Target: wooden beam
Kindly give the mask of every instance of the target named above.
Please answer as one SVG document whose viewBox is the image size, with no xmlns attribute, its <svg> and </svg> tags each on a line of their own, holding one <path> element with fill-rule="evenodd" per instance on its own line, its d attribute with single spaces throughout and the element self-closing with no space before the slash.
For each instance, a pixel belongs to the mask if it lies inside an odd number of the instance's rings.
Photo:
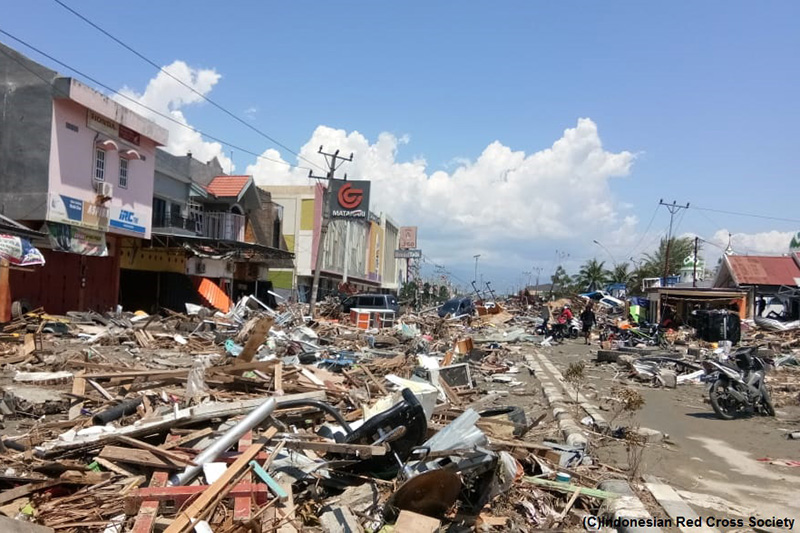
<svg viewBox="0 0 800 533">
<path fill-rule="evenodd" d="M 73 380 L 72 393 L 76 395 L 83 396 L 85 393 L 86 385 L 86 381 L 82 376 L 84 372 L 81 372 L 75 376 Z M 80 416 L 83 406 L 83 400 L 70 407 L 68 414 L 68 420 L 74 420 Z"/>
<path fill-rule="evenodd" d="M 181 464 L 177 464 L 167 459 L 160 457 L 149 451 L 108 445 L 104 447 L 98 456 L 111 461 L 138 465 L 150 468 L 173 470 L 178 470 L 182 468 Z"/>
<path fill-rule="evenodd" d="M 387 452 L 387 447 L 383 446 L 360 445 L 331 442 L 308 441 L 298 440 L 284 440 L 285 448 L 297 450 L 308 450 L 339 453 L 355 454 L 365 458 L 376 456 L 384 456 Z"/>
<path fill-rule="evenodd" d="M 165 458 L 176 463 L 183 464 L 187 466 L 196 466 L 196 463 L 184 455 L 157 447 L 130 437 L 119 435 L 116 440 L 119 442 L 127 444 L 136 448 L 149 451 L 157 456 Z"/>
<path fill-rule="evenodd" d="M 207 427 L 200 430 L 190 432 L 182 437 L 173 440 L 159 446 L 160 449 L 167 450 L 182 446 L 182 445 L 205 437 L 214 433 L 214 428 Z"/>
<path fill-rule="evenodd" d="M 275 321 L 270 317 L 264 317 L 258 321 L 251 332 L 243 350 L 237 358 L 237 360 L 246 363 L 250 363 L 260 347 L 265 341 L 270 329 Z"/>
<path fill-rule="evenodd" d="M 249 462 L 257 455 L 264 445 L 263 443 L 258 443 L 251 446 L 226 470 L 224 474 L 211 485 L 187 508 L 180 513 L 164 533 L 182 533 L 192 526 L 192 520 L 203 512 L 207 506 L 213 502 L 219 493 L 223 491 L 234 478 L 243 470 L 249 467 Z"/>
</svg>

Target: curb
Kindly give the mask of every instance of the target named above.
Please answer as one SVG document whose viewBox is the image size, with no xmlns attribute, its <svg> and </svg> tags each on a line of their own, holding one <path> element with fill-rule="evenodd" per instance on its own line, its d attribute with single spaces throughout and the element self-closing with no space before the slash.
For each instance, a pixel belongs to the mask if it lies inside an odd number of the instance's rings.
<svg viewBox="0 0 800 533">
<path fill-rule="evenodd" d="M 575 421 L 569 411 L 567 404 L 564 399 L 556 384 L 545 372 L 535 356 L 529 354 L 525 356 L 526 361 L 534 371 L 534 374 L 541 384 L 542 391 L 546 401 L 553 411 L 553 415 L 557 422 L 567 444 L 585 449 L 588 445 L 588 439 L 586 435 Z"/>
<path fill-rule="evenodd" d="M 604 514 L 612 519 L 636 521 L 642 520 L 653 519 L 652 516 L 632 489 L 627 481 L 621 480 L 608 480 L 600 483 L 598 488 L 602 490 L 618 494 L 621 497 L 611 500 L 607 500 L 604 504 Z M 656 533 L 663 532 L 661 528 L 653 526 L 641 526 L 634 524 L 621 525 L 616 529 L 622 533 Z"/>
<path fill-rule="evenodd" d="M 574 387 L 565 381 L 561 373 L 546 356 L 539 354 L 534 354 L 540 358 L 540 362 L 545 368 L 558 382 L 561 386 L 563 391 L 571 398 L 577 397 L 579 404 L 589 416 L 591 416 L 595 425 L 601 432 L 605 432 L 610 429 L 610 425 L 605 419 L 598 408 L 593 404 L 582 394 L 576 394 Z M 570 403 L 575 403 L 575 400 L 570 400 Z"/>
</svg>

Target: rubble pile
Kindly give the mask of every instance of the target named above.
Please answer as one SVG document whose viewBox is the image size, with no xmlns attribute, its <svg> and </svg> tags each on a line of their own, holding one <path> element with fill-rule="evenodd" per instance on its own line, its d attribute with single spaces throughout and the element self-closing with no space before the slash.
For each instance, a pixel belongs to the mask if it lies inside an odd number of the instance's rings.
<svg viewBox="0 0 800 533">
<path fill-rule="evenodd" d="M 53 317 L 38 309 L 7 325 L 0 338 L 3 437 L 0 441 L 0 514 L 63 532 L 182 531 L 425 531 L 446 530 L 556 528 L 579 524 L 585 513 L 597 514 L 603 502 L 616 496 L 596 488 L 601 479 L 622 476 L 618 471 L 593 463 L 584 453 L 560 444 L 560 432 L 520 370 L 527 342 L 542 340 L 534 334 L 535 320 L 523 309 L 496 308 L 481 317 L 439 318 L 432 312 L 405 315 L 390 329 L 360 329 L 326 302 L 322 319 L 311 320 L 302 304 L 271 308 L 247 296 L 226 315 L 190 305 L 186 313 L 75 313 Z"/>
</svg>

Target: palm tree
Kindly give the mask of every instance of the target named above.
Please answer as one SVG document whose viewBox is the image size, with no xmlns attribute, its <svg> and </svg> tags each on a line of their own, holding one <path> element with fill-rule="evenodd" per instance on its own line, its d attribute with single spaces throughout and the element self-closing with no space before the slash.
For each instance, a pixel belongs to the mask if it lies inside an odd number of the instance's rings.
<svg viewBox="0 0 800 533">
<path fill-rule="evenodd" d="M 613 283 L 617 283 L 628 284 L 632 280 L 634 276 L 634 272 L 630 271 L 630 266 L 628 262 L 615 265 L 613 269 L 609 273 L 609 282 Z"/>
<path fill-rule="evenodd" d="M 582 290 L 595 290 L 603 286 L 608 282 L 609 272 L 604 268 L 605 262 L 603 261 L 598 262 L 597 259 L 591 259 L 584 264 L 580 269 L 576 277 L 576 281 Z"/>
<path fill-rule="evenodd" d="M 693 255 L 694 242 L 692 238 L 688 237 L 678 238 L 674 237 L 669 240 L 669 262 L 667 270 L 667 275 L 674 275 L 678 273 L 683 264 L 684 259 L 688 256 Z M 644 261 L 643 270 L 647 273 L 648 277 L 660 277 L 663 275 L 666 256 L 667 244 L 667 239 L 661 239 L 658 249 L 651 254 L 644 254 Z"/>
</svg>

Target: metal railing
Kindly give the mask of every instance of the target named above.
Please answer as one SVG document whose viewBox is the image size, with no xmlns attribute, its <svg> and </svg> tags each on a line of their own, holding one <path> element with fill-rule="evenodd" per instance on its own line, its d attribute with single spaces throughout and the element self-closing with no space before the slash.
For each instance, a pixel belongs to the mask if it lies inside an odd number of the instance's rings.
<svg viewBox="0 0 800 533">
<path fill-rule="evenodd" d="M 224 212 L 207 212 L 203 214 L 203 219 L 202 236 L 213 239 L 239 241 L 243 243 L 245 235 L 246 216 L 237 214 Z"/>
</svg>

